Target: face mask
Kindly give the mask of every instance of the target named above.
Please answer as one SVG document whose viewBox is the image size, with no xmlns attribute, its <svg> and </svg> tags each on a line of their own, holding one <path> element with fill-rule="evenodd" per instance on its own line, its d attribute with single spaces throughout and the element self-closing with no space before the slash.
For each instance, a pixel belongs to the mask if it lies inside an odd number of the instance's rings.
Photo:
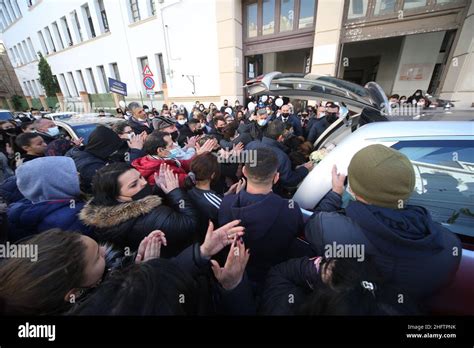
<svg viewBox="0 0 474 348">
<path fill-rule="evenodd" d="M 182 125 L 186 124 L 187 121 L 185 120 L 178 120 L 178 122 L 177 120 L 178 124 Z"/>
<path fill-rule="evenodd" d="M 288 113 L 283 113 L 281 114 L 283 118 L 288 118 L 290 114 Z"/>
<path fill-rule="evenodd" d="M 53 137 L 57 136 L 59 133 L 59 128 L 57 126 L 53 126 L 55 127 L 48 128 L 47 134 Z"/>
<path fill-rule="evenodd" d="M 132 132 L 128 134 L 128 139 L 131 140 L 132 138 L 135 134 L 136 133 Z"/>
<path fill-rule="evenodd" d="M 202 111 L 204 110 L 204 107 L 200 107 L 199 110 Z"/>
<path fill-rule="evenodd" d="M 169 155 L 166 157 L 173 159 L 175 159 L 177 156 L 179 152 L 179 150 L 175 149 L 173 149 L 169 151 Z"/>
<path fill-rule="evenodd" d="M 43 117 L 40 115 L 37 115 L 33 116 L 36 120 L 40 119 Z"/>
<path fill-rule="evenodd" d="M 224 102 L 224 106 L 228 106 L 228 103 L 226 102 Z"/>
<path fill-rule="evenodd" d="M 171 133 L 167 133 L 171 136 L 173 142 L 175 142 L 177 139 L 179 135 L 178 131 L 175 131 Z"/>
<path fill-rule="evenodd" d="M 267 124 L 268 120 L 266 119 L 262 120 L 258 120 L 257 123 L 259 126 L 265 126 Z"/>
<path fill-rule="evenodd" d="M 133 201 L 136 201 L 146 197 L 152 195 L 152 188 L 151 186 L 147 184 L 143 189 L 131 197 Z"/>
</svg>

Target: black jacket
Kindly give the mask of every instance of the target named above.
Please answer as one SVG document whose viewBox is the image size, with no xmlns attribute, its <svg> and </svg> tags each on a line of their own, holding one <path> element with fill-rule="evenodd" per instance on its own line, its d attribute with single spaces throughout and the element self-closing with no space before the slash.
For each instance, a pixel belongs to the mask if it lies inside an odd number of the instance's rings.
<svg viewBox="0 0 474 348">
<path fill-rule="evenodd" d="M 90 201 L 80 213 L 80 218 L 86 225 L 94 227 L 100 241 L 110 242 L 120 248 L 128 248 L 132 251 L 137 250 L 140 243 L 149 233 L 155 230 L 160 230 L 165 233 L 168 245 L 162 247 L 162 257 L 168 258 L 176 255 L 196 240 L 195 232 L 198 220 L 197 211 L 184 191 L 180 189 L 175 189 L 166 196 L 168 205 L 162 205 L 162 199 L 158 196 L 148 196 L 140 200 L 122 203 L 112 206 L 100 206 L 92 205 Z"/>
<path fill-rule="evenodd" d="M 278 184 L 284 187 L 295 187 L 305 178 L 308 173 L 308 169 L 304 167 L 300 167 L 292 171 L 291 161 L 285 151 L 286 147 L 282 144 L 271 138 L 263 137 L 261 141 L 254 141 L 250 143 L 246 146 L 246 149 L 251 150 L 261 147 L 272 149 L 277 156 L 279 164 L 278 171 L 280 175 L 280 181 Z"/>
<path fill-rule="evenodd" d="M 183 147 L 186 143 L 188 137 L 190 138 L 199 134 L 195 133 L 190 129 L 188 124 L 184 124 L 179 130 L 179 135 L 177 141 L 180 146 Z"/>
<path fill-rule="evenodd" d="M 447 283 L 455 274 L 460 262 L 462 250 L 461 242 L 456 235 L 437 223 L 433 221 L 429 213 L 425 208 L 409 205 L 404 209 L 397 210 L 368 205 L 355 201 L 351 201 L 345 210 L 341 210 L 341 197 L 332 191 L 321 201 L 320 208 L 324 211 L 315 213 L 307 222 L 305 232 L 306 238 L 316 250 L 318 255 L 324 255 L 326 245 L 338 244 L 343 245 L 363 245 L 365 253 L 372 259 L 380 272 L 391 286 L 405 291 L 415 299 L 426 299 Z"/>
<path fill-rule="evenodd" d="M 253 141 L 254 140 L 262 140 L 263 135 L 267 125 L 263 126 L 260 126 L 254 121 L 251 122 L 246 124 L 241 124 L 238 129 L 238 133 L 242 135 L 245 134 L 249 134 Z"/>
<path fill-rule="evenodd" d="M 148 134 L 150 134 L 153 130 L 153 126 L 147 122 L 148 127 L 142 123 L 139 122 L 132 117 L 130 117 L 130 118 L 127 122 L 130 127 L 131 127 L 133 131 L 136 135 L 140 134 L 144 131 Z"/>
<path fill-rule="evenodd" d="M 273 193 L 262 195 L 252 195 L 243 190 L 236 194 L 224 196 L 219 212 L 219 225 L 221 226 L 236 219 L 241 219 L 241 225 L 245 227 L 244 241 L 251 254 L 247 268 L 249 279 L 255 282 L 261 282 L 269 268 L 287 259 L 294 243 L 297 243 L 297 237 L 303 234 L 304 226 L 303 217 L 297 203 L 286 200 Z"/>
<path fill-rule="evenodd" d="M 195 187 L 188 191 L 188 196 L 192 201 L 194 205 L 199 211 L 199 216 L 200 220 L 198 228 L 200 237 L 198 241 L 203 242 L 207 230 L 209 219 L 213 222 L 214 226 L 218 226 L 218 214 L 219 210 L 222 200 L 222 196 L 218 195 L 212 190 L 202 190 L 196 187 Z"/>
<path fill-rule="evenodd" d="M 306 257 L 301 258 L 292 259 L 275 266 L 269 271 L 265 280 L 264 292 L 261 298 L 260 307 L 259 311 L 264 315 L 294 315 L 306 300 L 320 280 L 320 277 L 314 265 L 314 261 Z"/>
</svg>

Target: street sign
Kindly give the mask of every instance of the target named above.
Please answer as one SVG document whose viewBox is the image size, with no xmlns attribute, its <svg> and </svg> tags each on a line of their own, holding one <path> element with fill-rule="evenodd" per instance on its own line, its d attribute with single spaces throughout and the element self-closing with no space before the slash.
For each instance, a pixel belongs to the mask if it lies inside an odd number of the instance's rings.
<svg viewBox="0 0 474 348">
<path fill-rule="evenodd" d="M 146 76 L 153 76 L 153 72 L 152 74 L 151 70 L 148 65 L 146 65 L 143 70 L 143 75 Z"/>
<path fill-rule="evenodd" d="M 146 93 L 150 98 L 154 96 L 155 95 L 155 91 L 150 89 L 146 91 Z"/>
<path fill-rule="evenodd" d="M 143 80 L 143 83 L 146 89 L 149 90 L 153 90 L 154 86 L 155 88 L 155 83 L 154 79 L 150 76 L 146 76 Z"/>
<path fill-rule="evenodd" d="M 112 92 L 119 94 L 123 96 L 127 96 L 127 85 L 124 83 L 120 81 L 110 78 L 108 78 L 109 90 Z"/>
</svg>

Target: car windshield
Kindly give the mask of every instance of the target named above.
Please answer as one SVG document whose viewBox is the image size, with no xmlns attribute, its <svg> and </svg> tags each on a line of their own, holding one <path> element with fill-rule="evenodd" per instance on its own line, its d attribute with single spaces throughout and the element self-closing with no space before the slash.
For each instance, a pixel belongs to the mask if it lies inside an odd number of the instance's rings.
<svg viewBox="0 0 474 348">
<path fill-rule="evenodd" d="M 0 112 L 0 120 L 8 120 L 13 119 L 13 116 L 11 112 Z"/>
<path fill-rule="evenodd" d="M 99 124 L 82 124 L 84 125 L 79 125 L 71 126 L 78 137 L 82 137 L 84 140 L 83 144 L 87 144 L 90 135 L 95 129 Z"/>
</svg>

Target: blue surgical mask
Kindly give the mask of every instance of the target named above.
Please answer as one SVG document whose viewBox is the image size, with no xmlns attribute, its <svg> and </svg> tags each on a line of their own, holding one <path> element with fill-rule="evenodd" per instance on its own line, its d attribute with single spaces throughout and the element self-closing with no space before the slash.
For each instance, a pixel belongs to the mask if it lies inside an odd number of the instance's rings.
<svg viewBox="0 0 474 348">
<path fill-rule="evenodd" d="M 180 151 L 176 149 L 173 149 L 169 151 L 169 153 L 168 158 L 175 159 L 178 155 Z"/>
<path fill-rule="evenodd" d="M 258 120 L 257 122 L 259 126 L 265 126 L 267 124 L 268 120 L 266 119 L 262 120 Z"/>
<path fill-rule="evenodd" d="M 47 134 L 53 137 L 57 136 L 59 133 L 59 128 L 56 126 L 48 128 Z"/>
</svg>

